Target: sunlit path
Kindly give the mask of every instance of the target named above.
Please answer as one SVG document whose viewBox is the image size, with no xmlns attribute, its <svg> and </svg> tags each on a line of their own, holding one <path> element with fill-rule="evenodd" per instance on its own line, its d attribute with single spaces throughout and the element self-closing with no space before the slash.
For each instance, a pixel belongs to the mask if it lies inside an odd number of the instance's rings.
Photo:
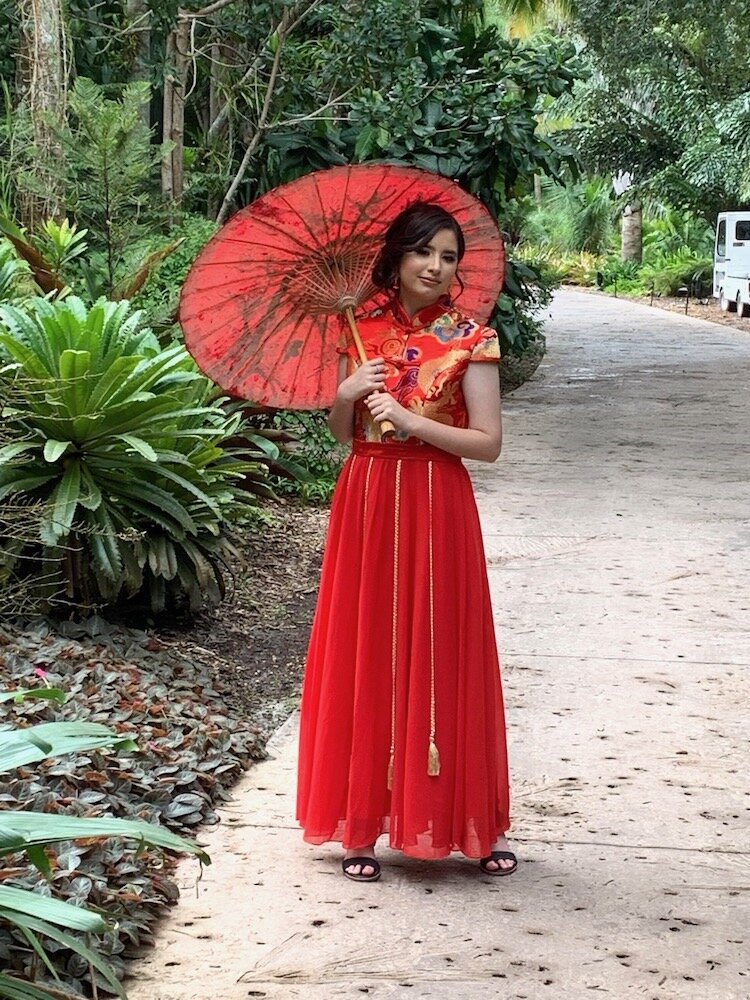
<svg viewBox="0 0 750 1000">
<path fill-rule="evenodd" d="M 580 998 L 590 996 L 745 1000 L 750 991 L 747 967 L 748 814 L 745 711 L 750 660 L 748 474 L 750 467 L 750 335 L 594 294 L 561 292 L 548 325 L 549 353 L 535 379 L 505 401 L 505 450 L 497 466 L 472 466 L 483 522 L 508 706 L 515 799 L 513 839 L 522 862 L 513 878 L 493 881 L 460 856 L 443 863 L 417 862 L 381 849 L 385 877 L 377 885 L 357 886 L 342 879 L 336 848 L 304 846 L 293 822 L 296 729 L 292 720 L 279 736 L 276 758 L 250 772 L 219 828 L 204 835 L 214 859 L 195 892 L 195 867 L 181 867 L 182 902 L 163 926 L 158 946 L 129 984 L 130 1000 L 233 1000 L 247 997 L 322 1000 L 332 997 L 417 998 Z"/>
</svg>

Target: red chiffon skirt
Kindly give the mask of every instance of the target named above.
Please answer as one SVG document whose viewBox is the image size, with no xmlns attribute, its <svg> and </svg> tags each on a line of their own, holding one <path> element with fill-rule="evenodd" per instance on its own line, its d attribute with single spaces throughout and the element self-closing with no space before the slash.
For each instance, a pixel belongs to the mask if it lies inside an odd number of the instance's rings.
<svg viewBox="0 0 750 1000">
<path fill-rule="evenodd" d="M 503 700 L 481 532 L 471 483 L 461 460 L 427 445 L 355 443 L 335 490 L 302 694 L 297 803 L 297 817 L 310 844 L 339 841 L 347 848 L 364 847 L 388 831 L 390 847 L 419 858 L 436 859 L 458 850 L 472 859 L 489 855 L 493 841 L 509 827 L 509 794 Z"/>
</svg>

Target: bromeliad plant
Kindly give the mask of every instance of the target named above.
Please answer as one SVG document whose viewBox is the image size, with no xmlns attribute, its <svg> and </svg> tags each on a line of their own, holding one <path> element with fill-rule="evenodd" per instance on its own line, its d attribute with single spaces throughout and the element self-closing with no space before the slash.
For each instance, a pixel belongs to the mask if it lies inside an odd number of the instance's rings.
<svg viewBox="0 0 750 1000">
<path fill-rule="evenodd" d="M 48 578 L 52 564 L 58 567 L 63 592 L 55 598 L 81 610 L 146 593 L 155 612 L 186 595 L 192 609 L 219 601 L 224 593 L 226 568 L 235 555 L 231 529 L 249 510 L 255 493 L 267 491 L 264 459 L 277 457 L 275 444 L 253 435 L 254 452 L 241 458 L 224 444 L 243 427 L 242 414 L 227 415 L 212 383 L 200 374 L 181 344 L 163 349 L 128 302 L 97 301 L 90 309 L 73 295 L 59 301 L 36 298 L 18 305 L 0 305 L 0 381 L 2 428 L 0 455 L 0 535 L 3 531 L 2 501 L 42 505 L 37 542 L 4 536 L 0 575 L 30 579 L 41 561 Z"/>
<path fill-rule="evenodd" d="M 34 983 L 0 971 L 0 997 L 4 1000 L 53 1000 L 63 995 L 63 986 L 49 952 L 51 944 L 55 951 L 66 949 L 78 956 L 100 977 L 107 991 L 124 998 L 125 994 L 112 965 L 81 938 L 79 934 L 104 934 L 108 928 L 107 922 L 98 912 L 25 889 L 0 882 L 0 925 L 10 930 L 36 958 L 36 964 L 44 968 L 56 987 L 48 990 L 43 982 Z M 143 849 L 150 847 L 197 855 L 205 864 L 211 860 L 200 847 L 151 823 L 107 818 L 84 818 L 57 814 L 0 809 L 0 860 L 21 853 L 46 877 L 52 874 L 51 852 L 56 843 L 80 839 L 119 837 L 138 842 Z M 16 768 L 35 764 L 47 758 L 100 749 L 136 750 L 136 746 L 130 738 L 122 738 L 101 724 L 82 722 L 61 722 L 41 724 L 19 729 L 0 729 L 0 776 Z M 0 702 L 32 695 L 64 700 L 64 694 L 56 689 L 46 689 L 0 693 Z"/>
</svg>

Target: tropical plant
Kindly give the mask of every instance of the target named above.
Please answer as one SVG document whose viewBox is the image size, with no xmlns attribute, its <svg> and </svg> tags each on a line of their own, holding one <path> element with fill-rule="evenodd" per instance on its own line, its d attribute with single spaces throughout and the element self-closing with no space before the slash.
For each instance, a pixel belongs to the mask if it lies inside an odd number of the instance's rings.
<svg viewBox="0 0 750 1000">
<path fill-rule="evenodd" d="M 673 295 L 683 286 L 689 287 L 696 281 L 708 282 L 711 278 L 714 260 L 684 246 L 672 252 L 654 254 L 648 263 L 643 266 L 640 272 L 640 279 L 647 287 L 652 286 L 656 294 Z"/>
<path fill-rule="evenodd" d="M 489 21 L 498 25 L 508 37 L 525 39 L 546 30 L 559 29 L 570 22 L 575 6 L 574 0 L 485 0 L 486 17 Z"/>
<path fill-rule="evenodd" d="M 84 942 L 79 935 L 105 933 L 109 924 L 102 915 L 89 909 L 9 884 L 7 878 L 0 887 L 0 924 L 11 930 L 44 968 L 51 982 L 32 982 L 0 971 L 0 998 L 7 1000 L 58 1000 L 62 983 L 48 951 L 50 947 L 66 949 L 78 956 L 100 975 L 107 990 L 121 997 L 126 996 L 111 964 Z M 41 812 L 11 811 L 0 806 L 0 858 L 24 855 L 45 877 L 50 877 L 52 869 L 49 853 L 59 842 L 82 839 L 121 837 L 139 843 L 142 849 L 150 847 L 197 855 L 207 865 L 211 860 L 200 847 L 151 823 L 107 818 L 86 818 Z M 0 774 L 37 763 L 47 758 L 100 749 L 135 750 L 138 746 L 128 737 L 121 737 L 101 724 L 81 722 L 42 723 L 25 728 L 0 728 Z M 64 700 L 64 694 L 59 690 L 48 688 L 30 692 L 18 691 L 0 694 L 0 703 L 28 695 Z"/>
<path fill-rule="evenodd" d="M 133 297 L 134 304 L 147 313 L 152 327 L 174 325 L 180 291 L 190 267 L 197 255 L 217 230 L 217 223 L 200 215 L 185 213 L 177 226 L 170 230 L 170 240 L 179 241 L 179 245 L 147 279 Z M 158 250 L 163 244 L 163 237 L 153 235 L 134 247 L 132 254 L 135 262 Z"/>
<path fill-rule="evenodd" d="M 55 219 L 47 219 L 42 225 L 35 241 L 38 249 L 49 263 L 51 268 L 60 277 L 86 249 L 86 242 L 87 229 L 79 230 L 76 224 L 71 224 L 66 217 L 59 225 Z"/>
<path fill-rule="evenodd" d="M 86 78 L 78 77 L 69 95 L 70 120 L 60 131 L 59 139 L 66 151 L 67 206 L 78 226 L 87 229 L 90 248 L 82 267 L 91 300 L 101 295 L 131 297 L 126 288 L 143 263 L 134 265 L 130 251 L 133 244 L 155 231 L 160 222 L 153 196 L 155 170 L 163 151 L 151 145 L 149 129 L 140 112 L 150 97 L 149 84 L 140 82 L 125 85 L 118 100 L 106 98 L 104 89 Z"/>
<path fill-rule="evenodd" d="M 687 247 L 706 257 L 712 256 L 714 243 L 714 228 L 701 218 L 675 209 L 670 206 L 658 205 L 652 208 L 652 216 L 644 218 L 643 229 L 643 242 L 644 260 L 647 264 L 654 253 L 668 253 Z"/>
<path fill-rule="evenodd" d="M 541 201 L 530 208 L 526 217 L 520 225 L 520 234 L 523 241 L 537 245 L 550 246 L 563 253 L 587 253 L 598 255 L 609 251 L 613 238 L 616 209 L 610 180 L 599 177 L 593 177 L 561 187 L 554 187 L 549 183 L 543 184 Z"/>
<path fill-rule="evenodd" d="M 507 290 L 501 294 L 496 313 L 490 323 L 498 330 L 502 357 L 513 355 L 519 357 L 527 352 L 543 353 L 546 344 L 538 313 L 551 299 L 553 290 L 560 283 L 552 272 L 536 266 L 536 262 L 528 263 L 519 257 L 512 257 L 506 263 L 505 286 Z"/>
<path fill-rule="evenodd" d="M 602 267 L 603 257 L 584 251 L 577 252 L 562 251 L 555 247 L 546 244 L 541 246 L 525 243 L 514 249 L 514 256 L 531 268 L 542 277 L 542 281 L 552 289 L 561 284 L 568 284 L 584 286 L 596 284 L 597 271 Z"/>
<path fill-rule="evenodd" d="M 605 0 L 578 0 L 572 29 L 584 40 L 591 71 L 587 81 L 578 85 L 572 112 L 577 122 L 569 135 L 588 169 L 614 174 L 626 170 L 633 178 L 632 198 L 653 197 L 713 222 L 717 211 L 750 200 L 750 171 L 747 154 L 750 142 L 750 83 L 746 58 L 737 43 L 748 15 L 743 3 L 708 0 L 700 4 L 686 4 L 678 0 L 664 0 L 645 18 L 643 4 L 635 0 L 623 0 L 615 5 Z"/>
<path fill-rule="evenodd" d="M 0 451 L 0 499 L 43 503 L 37 544 L 7 538 L 2 557 L 6 572 L 31 576 L 40 559 L 58 565 L 68 605 L 81 610 L 145 592 L 154 611 L 185 596 L 193 609 L 222 599 L 228 565 L 236 556 L 230 535 L 234 523 L 249 512 L 253 492 L 269 492 L 263 458 L 279 454 L 274 443 L 253 436 L 254 451 L 240 459 L 225 443 L 243 428 L 242 413 L 226 414 L 211 382 L 200 374 L 181 344 L 162 349 L 131 304 L 100 301 L 88 309 L 81 300 L 73 296 L 57 302 L 36 298 L 20 306 L 0 305 L 0 354 L 8 362 L 2 370 L 5 444 Z"/>
<path fill-rule="evenodd" d="M 25 231 L 14 223 L 9 217 L 0 214 L 0 236 L 3 240 L 4 245 L 10 245 L 18 259 L 27 265 L 28 274 L 33 280 L 32 287 L 27 290 L 29 294 L 50 293 L 54 296 L 64 295 L 67 285 L 60 274 L 55 271 L 55 266 L 45 258 L 33 236 L 29 238 Z M 74 239 L 75 229 L 68 232 L 68 239 Z M 4 298 L 0 297 L 0 303 Z"/>
<path fill-rule="evenodd" d="M 0 302 L 13 300 L 24 296 L 30 284 L 30 270 L 27 264 L 17 256 L 11 244 L 0 238 Z"/>
</svg>

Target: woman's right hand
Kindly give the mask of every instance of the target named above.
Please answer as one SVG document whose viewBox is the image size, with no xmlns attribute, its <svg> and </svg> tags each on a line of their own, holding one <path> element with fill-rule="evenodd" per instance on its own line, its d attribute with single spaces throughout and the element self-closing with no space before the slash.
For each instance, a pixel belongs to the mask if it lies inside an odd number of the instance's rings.
<svg viewBox="0 0 750 1000">
<path fill-rule="evenodd" d="M 344 379 L 338 386 L 337 397 L 344 402 L 353 403 L 373 392 L 378 392 L 384 389 L 386 378 L 386 366 L 382 358 L 373 358 L 360 365 L 353 374 Z"/>
</svg>

